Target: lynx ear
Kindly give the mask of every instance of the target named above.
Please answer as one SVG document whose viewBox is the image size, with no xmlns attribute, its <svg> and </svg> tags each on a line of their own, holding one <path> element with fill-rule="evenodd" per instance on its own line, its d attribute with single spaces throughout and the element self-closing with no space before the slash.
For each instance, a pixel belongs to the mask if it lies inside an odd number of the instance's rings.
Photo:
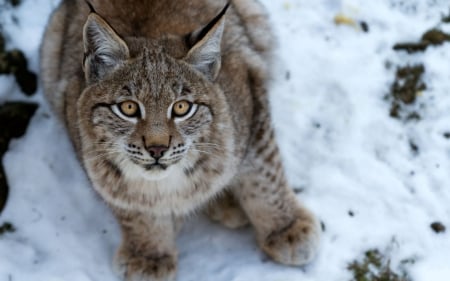
<svg viewBox="0 0 450 281">
<path fill-rule="evenodd" d="M 215 80 L 219 72 L 221 64 L 221 41 L 225 23 L 225 19 L 224 15 L 230 5 L 228 3 L 224 8 L 212 21 L 202 28 L 190 34 L 187 38 L 187 43 L 191 48 L 185 58 L 185 61 L 191 64 L 211 80 Z"/>
<path fill-rule="evenodd" d="M 90 13 L 83 29 L 84 54 L 83 67 L 86 79 L 88 83 L 93 83 L 101 79 L 129 58 L 129 50 L 126 44 L 106 22 L 97 13 Z"/>
</svg>

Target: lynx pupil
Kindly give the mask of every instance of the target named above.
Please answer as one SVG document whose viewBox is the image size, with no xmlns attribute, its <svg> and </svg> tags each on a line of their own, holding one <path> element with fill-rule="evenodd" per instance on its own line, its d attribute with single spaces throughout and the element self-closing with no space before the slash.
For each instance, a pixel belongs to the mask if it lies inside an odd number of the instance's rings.
<svg viewBox="0 0 450 281">
<path fill-rule="evenodd" d="M 139 115 L 138 105 L 136 102 L 132 101 L 125 101 L 120 104 L 120 109 L 122 113 L 128 117 L 137 117 L 138 113 Z"/>
<path fill-rule="evenodd" d="M 189 112 L 192 105 L 193 104 L 187 101 L 180 101 L 176 103 L 175 103 L 173 107 L 173 113 L 176 117 L 180 117 L 184 116 Z"/>
</svg>

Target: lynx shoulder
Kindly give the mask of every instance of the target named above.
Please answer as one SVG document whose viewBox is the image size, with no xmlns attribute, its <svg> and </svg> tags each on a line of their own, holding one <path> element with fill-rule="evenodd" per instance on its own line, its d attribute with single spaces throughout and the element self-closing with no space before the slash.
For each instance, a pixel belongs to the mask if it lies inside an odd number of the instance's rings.
<svg viewBox="0 0 450 281">
<path fill-rule="evenodd" d="M 214 1 L 199 0 L 191 1 L 107 1 L 93 0 L 89 5 L 82 1 L 66 0 L 54 11 L 46 30 L 41 48 L 41 71 L 46 97 L 57 115 L 65 125 L 94 188 L 110 206 L 122 228 L 123 239 L 114 259 L 117 271 L 125 280 L 174 280 L 178 256 L 175 245 L 176 227 L 185 215 L 202 207 L 211 218 L 229 227 L 238 227 L 251 222 L 256 231 L 256 239 L 261 248 L 276 261 L 291 265 L 302 265 L 314 258 L 319 239 L 319 226 L 313 215 L 301 205 L 287 184 L 271 124 L 267 95 L 271 64 L 273 40 L 266 14 L 262 6 L 254 0 Z"/>
</svg>

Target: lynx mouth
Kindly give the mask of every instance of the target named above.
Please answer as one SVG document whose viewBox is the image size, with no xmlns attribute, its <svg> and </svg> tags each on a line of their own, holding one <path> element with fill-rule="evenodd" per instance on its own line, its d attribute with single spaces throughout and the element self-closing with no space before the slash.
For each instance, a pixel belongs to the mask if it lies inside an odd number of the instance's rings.
<svg viewBox="0 0 450 281">
<path fill-rule="evenodd" d="M 149 164 L 144 165 L 145 170 L 149 171 L 166 170 L 168 166 L 167 165 L 156 162 L 157 163 Z"/>
</svg>

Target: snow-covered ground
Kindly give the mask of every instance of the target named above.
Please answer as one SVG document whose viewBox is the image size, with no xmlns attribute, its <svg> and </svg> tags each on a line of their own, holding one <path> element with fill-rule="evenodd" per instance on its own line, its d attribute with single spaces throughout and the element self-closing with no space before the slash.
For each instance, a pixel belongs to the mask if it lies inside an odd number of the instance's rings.
<svg viewBox="0 0 450 281">
<path fill-rule="evenodd" d="M 185 225 L 178 240 L 180 254 L 178 281 L 295 281 L 299 280 L 332 281 L 351 281 L 352 275 L 346 268 L 351 261 L 361 258 L 366 250 L 376 248 L 389 255 L 394 270 L 404 258 L 416 261 L 406 267 L 413 281 L 450 281 L 450 242 L 449 231 L 437 234 L 429 226 L 436 220 L 450 227 L 450 139 L 443 136 L 450 131 L 450 43 L 412 55 L 391 50 L 396 42 L 417 41 L 426 30 L 438 26 L 449 33 L 450 24 L 439 24 L 442 14 L 450 14 L 449 0 L 376 0 L 264 0 L 279 38 L 278 65 L 271 95 L 274 119 L 289 178 L 294 188 L 301 189 L 299 196 L 319 217 L 325 226 L 319 257 L 309 266 L 298 268 L 277 265 L 266 258 L 256 246 L 251 229 L 232 231 L 210 222 L 202 216 L 193 219 Z M 42 105 L 32 120 L 25 137 L 12 142 L 3 160 L 10 185 L 10 196 L 5 210 L 0 216 L 0 225 L 6 221 L 12 222 L 17 231 L 0 237 L 0 280 L 76 281 L 99 280 L 117 280 L 111 269 L 111 258 L 120 240 L 120 233 L 112 215 L 91 189 L 62 127 L 49 112 L 40 91 L 30 99 Z M 21 48 L 28 57 L 31 70 L 38 72 L 38 48 L 47 18 L 58 0 L 24 0 L 22 5 L 11 12 L 1 12 L 6 32 L 11 37 L 8 46 Z M 404 122 L 389 116 L 390 102 L 385 99 L 395 75 L 396 66 L 422 62 L 426 69 L 424 80 L 428 87 L 419 97 L 416 107 L 422 117 L 419 121 Z M 0 76 L 0 101 L 24 99 L 12 77 Z M 364 32 L 357 26 L 335 24 L 333 19 L 338 13 L 367 24 L 370 31 Z M 18 24 L 11 22 L 11 13 L 19 19 Z M 411 142 L 417 146 L 417 151 L 411 150 Z"/>
</svg>

